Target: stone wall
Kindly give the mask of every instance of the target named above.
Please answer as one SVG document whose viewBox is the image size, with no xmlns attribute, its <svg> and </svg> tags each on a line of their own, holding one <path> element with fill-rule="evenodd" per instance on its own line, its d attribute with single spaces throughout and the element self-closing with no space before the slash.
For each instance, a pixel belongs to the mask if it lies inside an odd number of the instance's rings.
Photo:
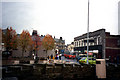
<svg viewBox="0 0 120 80">
<path fill-rule="evenodd" d="M 113 64 L 106 66 L 106 73 L 107 79 L 114 80 L 120 80 L 120 65 L 111 65 Z"/>
<path fill-rule="evenodd" d="M 3 71 L 3 78 L 10 77 L 14 77 L 12 76 L 16 77 L 21 80 L 48 80 L 46 79 L 53 80 L 67 80 L 65 79 L 69 80 L 68 79 L 72 80 L 76 79 L 80 80 L 78 79 L 92 79 L 92 80 L 96 79 L 95 70 L 95 66 L 85 65 L 81 65 L 65 64 L 53 64 L 55 65 L 47 64 L 37 64 L 33 65 L 13 65 L 13 68 L 10 64 L 10 68 L 9 66 L 7 66 L 8 70 L 7 68 L 8 71 L 6 71 L 11 73 L 6 73 L 5 68 Z M 16 67 L 17 66 L 19 67 Z"/>
<path fill-rule="evenodd" d="M 48 50 L 46 55 L 46 52 L 42 46 L 41 46 L 39 50 L 37 52 L 37 56 L 40 57 L 44 57 L 54 55 L 55 57 L 55 51 L 53 50 Z M 22 55 L 22 51 L 20 47 L 18 48 L 20 49 L 14 50 L 12 52 L 12 57 L 21 57 Z M 30 53 L 30 51 L 26 50 L 23 55 L 25 56 L 23 57 L 27 57 L 33 54 L 35 52 Z"/>
<path fill-rule="evenodd" d="M 16 77 L 20 80 L 48 80 L 46 79 L 51 80 L 80 80 L 82 79 L 87 80 L 91 79 L 92 80 L 119 80 L 120 78 L 120 65 L 107 65 L 106 67 L 106 71 L 107 73 L 106 74 L 107 78 L 105 79 L 99 79 L 96 77 L 96 73 L 95 66 L 93 65 L 81 65 L 65 64 L 32 64 L 34 65 L 29 64 L 27 65 L 6 65 L 8 66 L 3 65 L 2 71 L 3 69 L 3 75 L 2 73 L 3 78 L 10 77 Z"/>
</svg>

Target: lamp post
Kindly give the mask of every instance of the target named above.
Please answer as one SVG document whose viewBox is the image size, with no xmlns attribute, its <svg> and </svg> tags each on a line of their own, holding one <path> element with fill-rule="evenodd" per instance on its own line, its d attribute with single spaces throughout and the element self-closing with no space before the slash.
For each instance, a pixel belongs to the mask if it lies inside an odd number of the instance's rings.
<svg viewBox="0 0 120 80">
<path fill-rule="evenodd" d="M 89 47 L 89 0 L 88 1 L 88 15 L 87 28 L 87 64 L 89 64 L 88 59 Z"/>
</svg>

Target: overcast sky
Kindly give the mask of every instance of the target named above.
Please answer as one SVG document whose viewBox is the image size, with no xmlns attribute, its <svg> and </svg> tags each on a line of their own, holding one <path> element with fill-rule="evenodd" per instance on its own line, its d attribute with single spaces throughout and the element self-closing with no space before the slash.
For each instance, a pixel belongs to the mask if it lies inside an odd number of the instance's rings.
<svg viewBox="0 0 120 80">
<path fill-rule="evenodd" d="M 63 37 L 63 38 L 67 44 L 72 43 L 70 42 L 74 41 L 74 37 L 80 36 L 81 35 L 87 32 L 87 1 L 89 0 L 35 0 L 31 2 L 17 2 L 9 0 L 10 1 L 4 0 L 2 2 L 2 28 L 10 27 L 11 26 L 15 29 L 17 33 L 21 33 L 23 29 L 26 29 L 30 31 L 30 35 L 31 34 L 33 29 L 36 30 L 38 30 L 38 32 L 40 35 L 44 35 L 49 34 L 53 36 L 56 36 L 56 38 Z M 90 32 L 103 28 L 105 28 L 107 32 L 109 32 L 112 34 L 118 34 L 118 1 L 120 0 L 90 0 Z"/>
</svg>

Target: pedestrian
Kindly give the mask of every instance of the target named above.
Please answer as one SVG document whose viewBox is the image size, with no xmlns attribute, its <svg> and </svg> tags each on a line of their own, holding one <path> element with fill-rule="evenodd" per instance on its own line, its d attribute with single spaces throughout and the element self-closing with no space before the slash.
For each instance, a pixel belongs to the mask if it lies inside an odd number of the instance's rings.
<svg viewBox="0 0 120 80">
<path fill-rule="evenodd" d="M 53 55 L 51 53 L 51 59 L 53 59 Z"/>
<path fill-rule="evenodd" d="M 57 60 L 59 60 L 59 53 L 57 56 Z"/>
<path fill-rule="evenodd" d="M 49 61 L 49 56 L 47 57 L 48 59 Z"/>
<path fill-rule="evenodd" d="M 59 58 L 61 61 L 61 58 L 62 54 L 59 54 Z"/>
<path fill-rule="evenodd" d="M 119 56 L 117 56 L 117 64 L 119 64 Z"/>
</svg>

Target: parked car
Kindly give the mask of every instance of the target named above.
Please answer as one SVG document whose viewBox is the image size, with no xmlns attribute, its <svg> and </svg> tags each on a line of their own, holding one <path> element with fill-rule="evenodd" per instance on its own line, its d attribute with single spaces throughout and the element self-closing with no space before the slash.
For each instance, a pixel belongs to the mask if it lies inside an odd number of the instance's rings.
<svg viewBox="0 0 120 80">
<path fill-rule="evenodd" d="M 72 53 L 68 53 L 70 54 L 64 54 L 64 57 L 67 58 L 72 58 L 72 59 L 76 58 L 76 54 Z"/>
<path fill-rule="evenodd" d="M 88 60 L 89 64 L 96 64 L 96 58 L 92 57 L 88 57 Z M 86 64 L 87 62 L 87 57 L 83 57 L 83 58 L 79 60 L 79 63 Z"/>
<path fill-rule="evenodd" d="M 76 57 L 76 55 L 72 53 L 73 54 L 68 55 L 67 59 L 68 58 L 70 58 L 75 59 Z"/>
<path fill-rule="evenodd" d="M 67 58 L 67 57 L 70 53 L 68 50 L 64 52 L 63 56 L 66 58 Z"/>
<path fill-rule="evenodd" d="M 12 52 L 10 51 L 2 51 L 2 57 L 8 57 L 12 55 Z"/>
<path fill-rule="evenodd" d="M 76 56 L 76 60 L 79 61 L 81 58 L 86 57 L 88 56 L 85 54 L 78 54 L 80 55 Z"/>
<path fill-rule="evenodd" d="M 64 54 L 64 56 L 66 59 L 69 55 L 70 54 Z"/>
</svg>

